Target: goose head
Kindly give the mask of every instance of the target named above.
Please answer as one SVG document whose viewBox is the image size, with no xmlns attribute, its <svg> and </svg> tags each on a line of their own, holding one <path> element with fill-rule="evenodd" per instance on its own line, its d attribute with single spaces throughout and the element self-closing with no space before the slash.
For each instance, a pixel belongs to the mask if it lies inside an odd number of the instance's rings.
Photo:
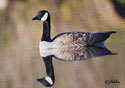
<svg viewBox="0 0 125 88">
<path fill-rule="evenodd" d="M 40 10 L 42 11 L 39 11 L 35 17 L 31 19 L 34 20 L 38 20 L 43 22 L 47 20 L 47 19 L 51 19 L 50 18 L 49 12 L 45 10 Z"/>
<path fill-rule="evenodd" d="M 50 76 L 46 76 L 46 77 L 39 79 L 36 80 L 44 85 L 44 86 L 49 87 L 54 85 L 54 78 L 53 80 Z"/>
</svg>

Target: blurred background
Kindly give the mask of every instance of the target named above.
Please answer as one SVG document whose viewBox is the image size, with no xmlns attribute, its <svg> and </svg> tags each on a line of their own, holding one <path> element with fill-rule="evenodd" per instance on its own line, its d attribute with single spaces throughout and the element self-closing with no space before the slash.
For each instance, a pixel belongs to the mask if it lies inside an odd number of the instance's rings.
<svg viewBox="0 0 125 88">
<path fill-rule="evenodd" d="M 39 54 L 39 43 L 42 33 L 42 23 L 38 21 L 32 21 L 32 19 L 37 13 L 39 11 L 44 9 L 49 11 L 51 15 L 51 21 L 52 29 L 51 33 L 52 39 L 56 35 L 63 32 L 74 31 L 81 31 L 79 32 L 87 31 L 91 32 L 102 31 L 110 31 L 114 30 L 119 32 L 117 34 L 113 34 L 107 41 L 105 45 L 114 52 L 120 53 L 118 55 L 101 57 L 94 59 L 85 61 L 73 62 L 64 62 L 54 59 L 53 60 L 54 67 L 55 71 L 55 77 L 56 81 L 54 86 L 51 88 L 84 88 L 82 87 L 89 88 L 125 88 L 125 76 L 124 78 L 125 70 L 125 64 L 124 66 L 125 58 L 124 60 L 125 54 L 125 25 L 125 0 L 0 0 L 0 88 L 44 88 L 44 86 L 36 81 L 36 79 L 46 76 L 46 72 L 44 64 L 42 59 Z M 105 80 L 119 80 L 121 83 L 111 84 L 105 84 Z"/>
</svg>

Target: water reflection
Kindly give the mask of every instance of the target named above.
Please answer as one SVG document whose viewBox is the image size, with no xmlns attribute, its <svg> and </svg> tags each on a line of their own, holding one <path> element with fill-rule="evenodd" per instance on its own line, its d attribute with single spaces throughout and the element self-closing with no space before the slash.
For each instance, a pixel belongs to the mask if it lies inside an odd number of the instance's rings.
<svg viewBox="0 0 125 88">
<path fill-rule="evenodd" d="M 42 57 L 45 64 L 47 76 L 43 78 L 37 79 L 37 81 L 41 83 L 45 86 L 48 87 L 53 86 L 55 82 L 54 69 L 52 61 L 53 56 L 54 57 L 59 60 L 64 61 L 79 61 L 91 59 L 95 57 L 97 57 L 109 55 L 116 55 L 116 53 L 113 53 L 108 49 L 104 46 L 93 46 L 89 47 L 83 47 L 78 49 L 74 48 L 70 48 L 58 49 L 52 49 L 40 50 L 40 53 Z"/>
<path fill-rule="evenodd" d="M 43 78 L 39 79 L 36 80 L 41 83 L 45 86 L 48 87 L 53 85 L 55 81 L 54 70 L 53 66 L 52 59 L 53 56 L 46 56 L 48 57 L 43 57 L 44 62 L 45 64 L 47 76 Z"/>
</svg>

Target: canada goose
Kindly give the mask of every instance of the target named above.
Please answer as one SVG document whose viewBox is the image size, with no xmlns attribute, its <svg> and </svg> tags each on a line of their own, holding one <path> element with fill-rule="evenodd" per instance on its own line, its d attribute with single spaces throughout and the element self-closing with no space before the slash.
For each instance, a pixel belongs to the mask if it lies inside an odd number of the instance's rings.
<svg viewBox="0 0 125 88">
<path fill-rule="evenodd" d="M 44 62 L 46 70 L 47 76 L 43 78 L 38 79 L 36 80 L 44 85 L 44 86 L 49 87 L 54 85 L 55 81 L 54 70 L 52 60 L 52 56 L 46 56 L 48 57 L 43 57 Z"/>
<path fill-rule="evenodd" d="M 43 11 L 39 11 L 37 15 L 33 18 L 31 19 L 34 20 L 38 20 L 43 22 L 43 34 L 41 39 L 39 48 L 41 49 L 54 48 L 72 47 L 88 46 L 90 46 L 98 44 L 104 44 L 104 42 L 108 37 L 109 39 L 110 34 L 115 33 L 116 33 L 116 31 L 102 32 L 68 32 L 62 33 L 56 36 L 52 39 L 51 40 L 50 34 L 51 24 L 50 26 L 51 18 L 49 12 L 45 10 L 41 10 Z"/>
</svg>

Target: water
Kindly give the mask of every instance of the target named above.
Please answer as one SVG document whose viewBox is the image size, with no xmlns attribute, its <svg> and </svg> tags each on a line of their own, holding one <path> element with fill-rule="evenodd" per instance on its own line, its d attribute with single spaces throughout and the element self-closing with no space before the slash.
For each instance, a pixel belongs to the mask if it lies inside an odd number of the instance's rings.
<svg viewBox="0 0 125 88">
<path fill-rule="evenodd" d="M 80 88 L 84 87 L 84 86 L 89 88 L 92 87 L 96 88 L 99 87 L 111 87 L 120 88 L 125 85 L 124 84 L 124 42 L 125 42 L 123 38 L 124 38 L 125 32 L 123 31 L 113 35 L 108 39 L 105 45 L 113 52 L 118 54 L 119 55 L 114 55 L 101 57 L 97 57 L 93 59 L 78 61 L 67 62 L 58 60 L 53 58 L 53 62 L 55 75 L 55 83 L 53 87 L 55 88 L 59 87 L 60 88 L 67 88 L 71 87 L 76 88 L 76 87 Z M 0 50 L 0 55 L 1 57 L 0 62 L 0 66 L 1 70 L 0 77 L 1 88 L 16 88 L 21 87 L 25 88 L 29 87 L 32 88 L 36 87 L 43 88 L 43 87 L 44 86 L 35 80 L 46 76 L 46 71 L 43 60 L 41 58 L 39 54 L 38 45 L 39 44 L 35 44 L 31 43 L 32 47 L 27 44 L 25 44 L 24 40 L 21 41 L 17 40 L 15 41 L 10 41 L 7 45 L 1 44 Z M 116 83 L 106 84 L 105 81 L 108 80 L 116 80 L 120 81 L 120 83 Z"/>
<path fill-rule="evenodd" d="M 125 54 L 125 33 L 124 29 L 125 27 L 124 23 L 124 19 L 119 17 L 114 11 L 111 7 L 109 8 L 105 7 L 101 10 L 102 5 L 103 1 L 101 3 L 100 1 L 88 2 L 88 0 L 83 0 L 82 2 L 74 4 L 75 0 L 71 3 L 66 1 L 59 5 L 54 4 L 58 2 L 55 0 L 53 2 L 49 1 L 39 4 L 40 1 L 30 1 L 26 2 L 22 1 L 14 2 L 9 2 L 8 8 L 0 11 L 0 19 L 1 17 L 0 24 L 0 88 L 46 88 L 42 84 L 37 81 L 37 79 L 42 78 L 46 76 L 46 70 L 43 59 L 40 57 L 39 50 L 39 43 L 41 36 L 42 26 L 40 22 L 32 22 L 32 17 L 41 9 L 47 9 L 51 12 L 52 18 L 52 31 L 51 36 L 53 37 L 58 34 L 63 32 L 72 31 L 109 31 L 114 30 L 119 31 L 115 34 L 112 34 L 110 38 L 105 43 L 106 47 L 114 53 L 119 53 L 116 55 L 111 55 L 100 57 L 96 57 L 91 59 L 78 61 L 73 61 L 69 62 L 63 61 L 53 58 L 53 63 L 55 79 L 55 83 L 51 88 L 84 88 L 82 87 L 89 88 L 125 88 L 125 80 L 124 76 L 125 72 L 125 64 L 124 66 L 125 58 L 124 60 Z M 110 6 L 109 2 L 108 0 L 104 1 L 105 5 Z M 116 80 L 121 83 L 113 83 L 110 81 L 115 81 Z M 89 8 L 91 4 L 94 8 Z M 81 10 L 77 8 L 86 8 Z"/>
</svg>

